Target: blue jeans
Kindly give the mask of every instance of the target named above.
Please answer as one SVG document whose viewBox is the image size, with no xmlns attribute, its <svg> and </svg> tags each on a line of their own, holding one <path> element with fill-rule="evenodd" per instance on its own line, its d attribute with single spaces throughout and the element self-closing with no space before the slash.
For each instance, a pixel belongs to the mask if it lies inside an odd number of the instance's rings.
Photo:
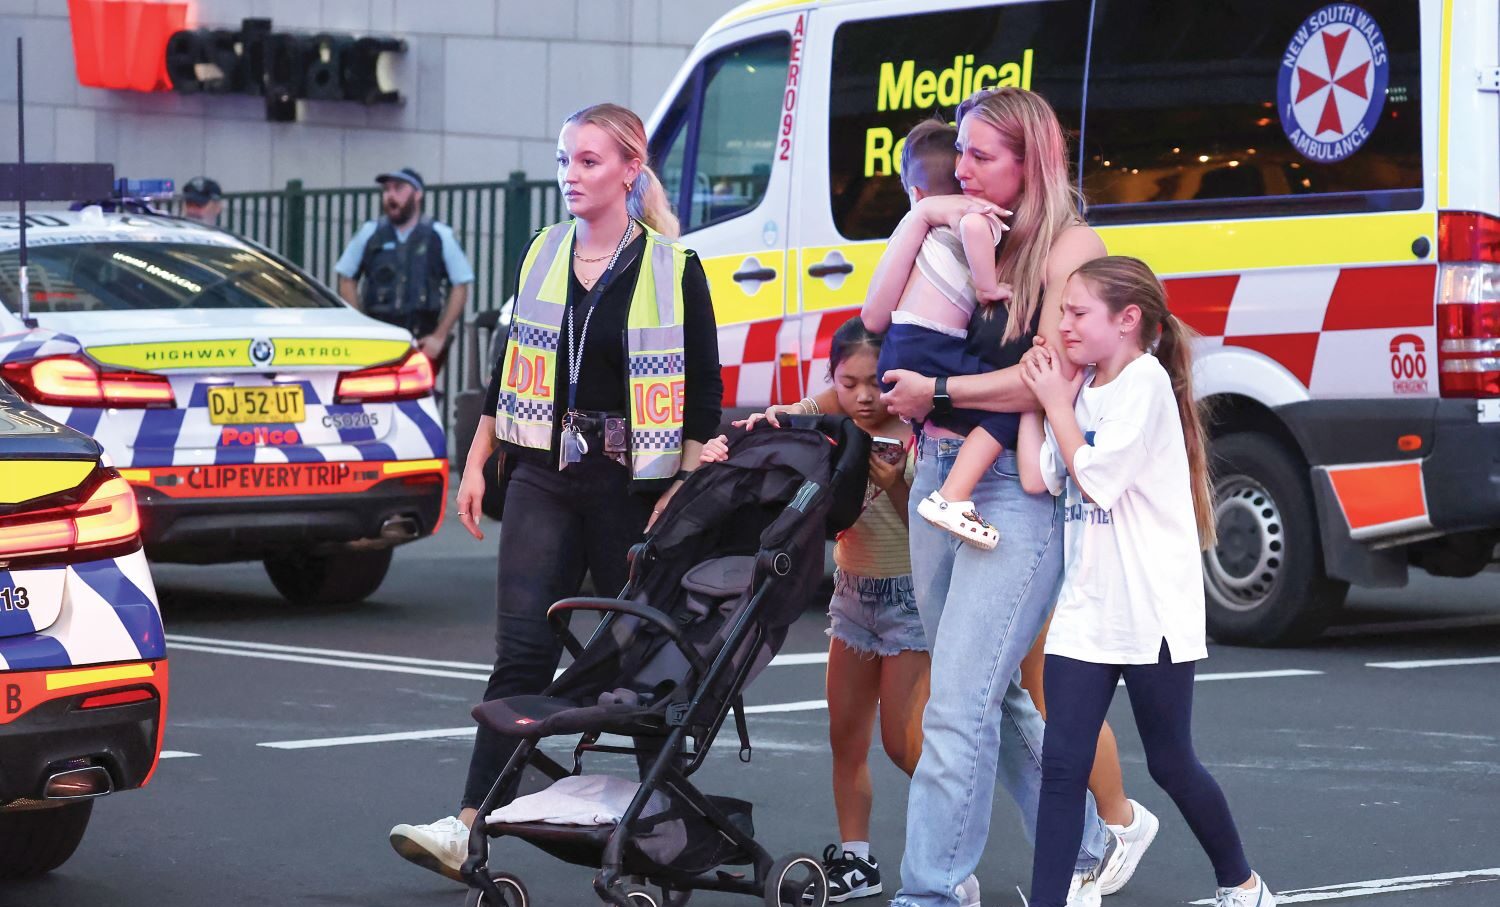
<svg viewBox="0 0 1500 907">
<path fill-rule="evenodd" d="M 1044 722 L 1020 683 L 1019 667 L 1055 603 L 1063 569 L 1061 508 L 1051 495 L 1027 495 L 1020 486 L 1013 452 L 1003 453 L 985 474 L 973 493 L 976 507 L 1000 532 L 999 547 L 989 552 L 966 545 L 916 514 L 915 504 L 939 487 L 950 471 L 962 441 L 954 439 L 923 438 L 911 495 L 911 554 L 918 607 L 933 650 L 930 697 L 923 718 L 924 748 L 910 786 L 901 890 L 892 907 L 956 907 L 955 886 L 977 868 L 988 834 L 996 775 L 1020 808 L 1028 839 L 1035 841 Z M 1103 855 L 1108 833 L 1089 796 L 1076 868 L 1091 869 Z"/>
</svg>

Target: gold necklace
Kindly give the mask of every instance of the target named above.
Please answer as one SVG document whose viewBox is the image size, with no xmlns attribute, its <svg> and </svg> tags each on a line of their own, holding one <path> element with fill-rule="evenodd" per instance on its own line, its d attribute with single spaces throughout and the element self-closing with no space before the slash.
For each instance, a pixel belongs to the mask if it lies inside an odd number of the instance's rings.
<svg viewBox="0 0 1500 907">
<path fill-rule="evenodd" d="M 620 246 L 612 252 L 593 258 L 589 258 L 581 256 L 576 248 L 573 250 L 573 257 L 578 261 L 584 263 L 597 263 L 617 255 L 633 234 L 634 226 L 634 222 L 632 219 L 627 225 L 627 230 L 624 237 L 621 241 Z"/>
</svg>

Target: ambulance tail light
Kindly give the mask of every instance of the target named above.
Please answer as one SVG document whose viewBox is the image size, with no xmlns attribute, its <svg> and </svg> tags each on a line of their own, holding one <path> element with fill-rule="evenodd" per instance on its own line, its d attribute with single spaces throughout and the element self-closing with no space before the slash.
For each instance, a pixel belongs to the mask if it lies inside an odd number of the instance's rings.
<svg viewBox="0 0 1500 907">
<path fill-rule="evenodd" d="M 400 363 L 378 366 L 344 374 L 339 377 L 335 394 L 336 402 L 342 404 L 392 402 L 422 398 L 431 393 L 434 386 L 434 375 L 430 360 L 420 351 L 414 350 Z"/>
<path fill-rule="evenodd" d="M 169 381 L 163 376 L 145 372 L 101 368 L 89 359 L 79 356 L 57 356 L 33 360 L 13 362 L 0 366 L 0 375 L 31 402 L 47 405 L 127 408 L 171 408 L 175 406 L 175 398 Z"/>
<path fill-rule="evenodd" d="M 1500 218 L 1476 212 L 1440 212 L 1438 230 L 1439 274 L 1437 312 L 1439 383 L 1442 397 L 1465 398 L 1500 397 Z"/>
<path fill-rule="evenodd" d="M 0 519 L 0 560 L 55 556 L 83 550 L 135 547 L 142 528 L 134 491 L 128 483 L 117 475 L 109 474 L 82 503 L 16 514 Z"/>
</svg>

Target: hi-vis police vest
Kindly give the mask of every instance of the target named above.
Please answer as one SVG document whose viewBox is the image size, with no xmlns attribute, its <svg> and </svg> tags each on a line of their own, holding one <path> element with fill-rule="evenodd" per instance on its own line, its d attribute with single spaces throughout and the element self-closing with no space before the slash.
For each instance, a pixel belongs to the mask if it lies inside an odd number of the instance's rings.
<svg viewBox="0 0 1500 907">
<path fill-rule="evenodd" d="M 631 433 L 630 454 L 632 477 L 638 480 L 669 479 L 679 471 L 682 452 L 685 371 L 682 280 L 689 250 L 636 222 L 646 232 L 645 246 L 627 317 L 626 346 L 628 357 L 627 395 Z M 558 374 L 556 364 L 567 300 L 574 224 L 570 222 L 551 226 L 534 239 L 523 260 L 496 414 L 496 435 L 500 440 L 526 447 L 550 451 L 558 392 L 566 393 L 566 376 Z"/>
</svg>

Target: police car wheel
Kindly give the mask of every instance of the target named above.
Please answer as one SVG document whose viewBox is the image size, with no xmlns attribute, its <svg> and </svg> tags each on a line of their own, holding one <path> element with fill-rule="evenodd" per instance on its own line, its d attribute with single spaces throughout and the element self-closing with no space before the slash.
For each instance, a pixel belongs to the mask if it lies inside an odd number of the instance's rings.
<svg viewBox="0 0 1500 907">
<path fill-rule="evenodd" d="M 85 801 L 58 807 L 0 813 L 0 879 L 24 879 L 42 875 L 56 868 L 69 859 L 82 839 L 90 818 L 93 801 Z"/>
<path fill-rule="evenodd" d="M 1208 632 L 1217 642 L 1253 646 L 1283 646 L 1307 642 L 1322 634 L 1341 606 L 1349 585 L 1324 576 L 1321 542 L 1306 465 L 1280 442 L 1264 434 L 1247 432 L 1224 435 L 1212 442 L 1215 506 L 1218 540 L 1215 548 L 1203 554 Z"/>
<path fill-rule="evenodd" d="M 294 552 L 269 556 L 263 561 L 266 571 L 276 589 L 292 603 L 302 605 L 342 604 L 359 602 L 375 592 L 387 574 L 392 558 L 392 548 L 375 550 L 347 550 L 316 554 Z"/>
</svg>

